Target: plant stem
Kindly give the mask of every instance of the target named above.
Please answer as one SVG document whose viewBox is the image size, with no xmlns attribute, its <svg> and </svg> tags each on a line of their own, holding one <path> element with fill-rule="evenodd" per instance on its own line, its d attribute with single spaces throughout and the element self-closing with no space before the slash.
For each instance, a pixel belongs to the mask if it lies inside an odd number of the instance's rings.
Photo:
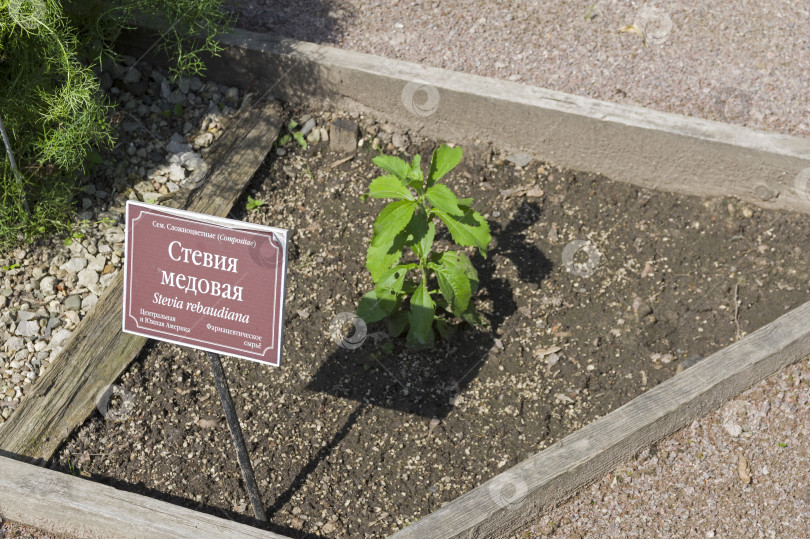
<svg viewBox="0 0 810 539">
<path fill-rule="evenodd" d="M 4 143 L 11 167 L 16 179 L 25 210 L 27 214 L 31 214 L 29 208 L 25 194 L 21 175 L 17 167 L 9 139 L 2 120 L 2 116 L 0 116 L 0 134 Z"/>
</svg>

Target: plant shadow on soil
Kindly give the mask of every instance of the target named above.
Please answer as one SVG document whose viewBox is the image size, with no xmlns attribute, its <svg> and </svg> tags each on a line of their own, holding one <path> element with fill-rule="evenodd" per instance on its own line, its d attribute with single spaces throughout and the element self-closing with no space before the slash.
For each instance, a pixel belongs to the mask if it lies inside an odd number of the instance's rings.
<svg viewBox="0 0 810 539">
<path fill-rule="evenodd" d="M 452 409 L 451 399 L 463 391 L 475 377 L 494 347 L 500 346 L 497 336 L 503 322 L 518 309 L 510 282 L 495 275 L 496 265 L 493 255 L 500 255 L 509 259 L 516 268 L 523 281 L 539 285 L 551 273 L 552 263 L 538 248 L 527 241 L 523 232 L 540 218 L 540 208 L 534 203 L 524 202 L 514 218 L 503 227 L 491 222 L 492 247 L 487 258 L 477 254 L 471 259 L 479 274 L 479 290 L 477 300 L 491 300 L 494 310 L 483 314 L 489 328 L 472 328 L 465 324 L 447 341 L 437 341 L 435 347 L 422 350 L 405 350 L 402 338 L 391 339 L 382 323 L 372 324 L 361 347 L 354 349 L 338 347 L 323 363 L 308 385 L 307 389 L 428 418 L 444 419 Z M 394 344 L 394 353 L 386 353 L 382 345 L 387 342 Z M 450 239 L 446 234 L 437 236 L 439 241 Z M 389 358 L 399 358 L 395 365 Z"/>
</svg>

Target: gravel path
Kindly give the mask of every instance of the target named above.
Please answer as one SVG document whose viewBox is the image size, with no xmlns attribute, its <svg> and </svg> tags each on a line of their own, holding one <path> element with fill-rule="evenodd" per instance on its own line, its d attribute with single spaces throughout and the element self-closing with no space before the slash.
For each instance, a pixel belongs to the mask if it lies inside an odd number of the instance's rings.
<svg viewBox="0 0 810 539">
<path fill-rule="evenodd" d="M 213 141 L 221 135 L 230 117 L 242 101 L 238 89 L 192 77 L 178 85 L 165 80 L 165 74 L 144 62 L 125 56 L 122 65 L 107 64 L 100 77 L 102 86 L 119 105 L 114 121 L 120 123 L 119 136 L 114 149 L 102 151 L 102 162 L 89 171 L 81 194 L 76 218 L 72 225 L 73 237 L 66 240 L 55 235 L 39 239 L 35 244 L 0 253 L 0 429 L 4 426 L 37 378 L 49 368 L 82 318 L 93 308 L 107 286 L 114 281 L 123 263 L 123 214 L 127 199 L 158 203 L 174 196 L 182 196 L 198 185 L 208 168 L 204 158 Z"/>
<path fill-rule="evenodd" d="M 729 538 L 760 537 L 801 538 L 810 530 L 810 481 L 806 473 L 810 466 L 810 448 L 807 441 L 810 434 L 810 359 L 805 359 L 755 386 L 717 411 L 646 450 L 539 519 L 528 531 L 533 538 L 547 536 L 565 538 L 596 537 L 725 537 Z"/>
<path fill-rule="evenodd" d="M 71 536 L 56 534 L 36 528 L 30 526 L 24 525 L 7 520 L 4 520 L 0 515 L 0 539 L 71 539 Z"/>
<path fill-rule="evenodd" d="M 229 0 L 240 27 L 433 66 L 503 79 L 619 103 L 636 104 L 664 111 L 728 122 L 763 130 L 810 136 L 810 95 L 807 91 L 807 74 L 810 63 L 810 9 L 806 0 L 749 0 L 744 3 L 713 0 L 676 0 L 643 3 L 613 0 L 566 2 L 513 0 L 486 2 L 470 0 L 437 1 L 323 0 Z M 645 32 L 646 40 L 638 33 L 618 31 L 632 23 Z"/>
</svg>

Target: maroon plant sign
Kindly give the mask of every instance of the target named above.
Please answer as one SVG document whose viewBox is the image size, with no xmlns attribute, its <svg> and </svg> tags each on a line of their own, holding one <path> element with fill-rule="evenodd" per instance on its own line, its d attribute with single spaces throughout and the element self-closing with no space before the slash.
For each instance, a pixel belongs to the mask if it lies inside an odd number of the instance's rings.
<svg viewBox="0 0 810 539">
<path fill-rule="evenodd" d="M 287 253 L 287 230 L 129 201 L 126 208 L 126 240 L 125 251 L 123 331 L 130 333 L 231 356 L 243 358 L 278 366 L 281 359 Z"/>
</svg>

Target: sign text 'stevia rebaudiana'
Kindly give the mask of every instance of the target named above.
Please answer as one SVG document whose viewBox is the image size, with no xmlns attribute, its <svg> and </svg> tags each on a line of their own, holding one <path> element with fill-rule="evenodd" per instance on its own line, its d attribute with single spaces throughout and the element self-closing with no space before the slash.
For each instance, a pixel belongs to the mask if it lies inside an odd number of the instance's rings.
<svg viewBox="0 0 810 539">
<path fill-rule="evenodd" d="M 129 201 L 126 210 L 126 228 L 123 331 L 191 347 L 279 366 L 281 357 L 287 256 L 287 230 Z"/>
</svg>

